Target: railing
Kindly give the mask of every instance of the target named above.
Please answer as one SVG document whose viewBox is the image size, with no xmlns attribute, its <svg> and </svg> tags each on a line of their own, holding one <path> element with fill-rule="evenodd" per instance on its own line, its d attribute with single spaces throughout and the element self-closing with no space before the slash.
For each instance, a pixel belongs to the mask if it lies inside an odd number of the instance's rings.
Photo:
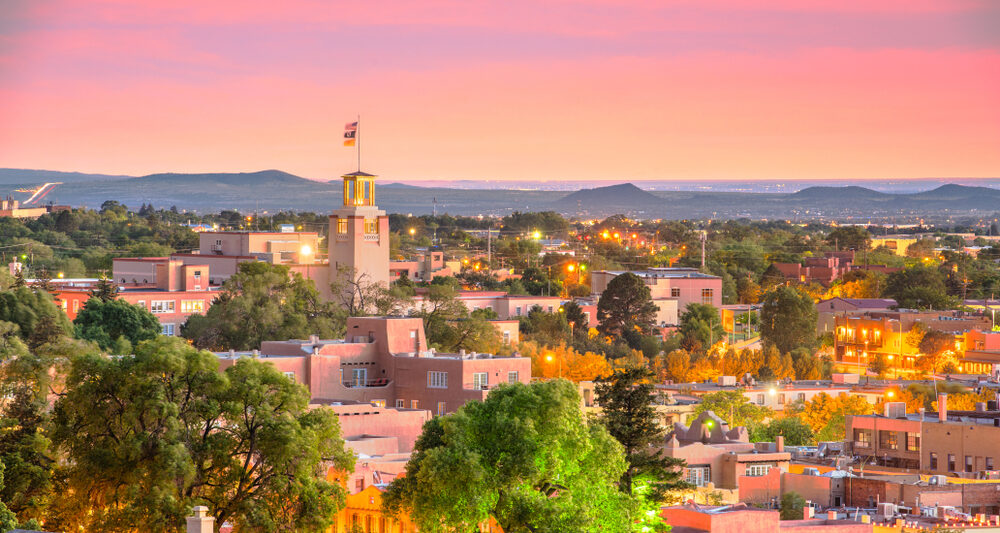
<svg viewBox="0 0 1000 533">
<path fill-rule="evenodd" d="M 467 390 L 490 390 L 491 388 L 495 388 L 498 384 L 481 384 L 483 383 L 475 384 L 470 384 L 468 383 L 463 385 L 463 388 Z"/>
<path fill-rule="evenodd" d="M 365 235 L 364 233 L 364 241 L 370 241 L 375 242 L 379 241 L 380 235 L 376 233 L 374 234 L 370 234 L 366 233 Z"/>
<path fill-rule="evenodd" d="M 383 387 L 388 385 L 392 382 L 386 378 L 379 378 L 381 379 L 369 380 L 359 380 L 345 381 L 342 383 L 345 388 L 366 388 Z"/>
</svg>

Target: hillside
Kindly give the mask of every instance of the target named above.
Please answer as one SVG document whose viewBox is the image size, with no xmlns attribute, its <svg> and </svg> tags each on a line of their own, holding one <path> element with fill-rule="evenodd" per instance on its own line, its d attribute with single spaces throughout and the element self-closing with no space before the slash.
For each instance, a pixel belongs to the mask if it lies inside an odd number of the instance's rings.
<svg viewBox="0 0 1000 533">
<path fill-rule="evenodd" d="M 0 184 L 25 185 L 31 185 L 49 182 L 59 182 L 68 183 L 113 180 L 130 179 L 132 176 L 99 174 L 91 174 L 75 172 L 68 172 L 26 169 L 0 168 Z"/>
<path fill-rule="evenodd" d="M 789 193 L 688 190 L 644 190 L 630 183 L 583 189 L 569 193 L 545 190 L 473 189 L 401 184 L 380 180 L 375 198 L 378 205 L 389 213 L 427 214 L 432 212 L 471 215 L 505 215 L 515 211 L 555 210 L 571 216 L 600 218 L 616 214 L 630 214 L 638 217 L 676 219 L 693 218 L 721 218 L 840 219 L 897 221 L 898 217 L 991 216 L 1000 209 L 1000 189 L 951 184 L 916 193 L 885 193 L 858 186 L 816 186 Z M 28 170 L 18 176 L 40 178 L 35 185 L 59 176 L 95 177 L 84 181 L 63 181 L 44 200 L 74 206 L 99 207 L 105 200 L 116 200 L 131 207 L 147 204 L 212 213 L 224 209 L 275 211 L 288 210 L 328 213 L 342 204 L 340 181 L 316 182 L 278 170 L 241 173 L 155 174 L 139 177 L 120 177 Z M 0 184 L 0 194 L 11 194 L 22 201 L 29 194 L 13 192 L 23 184 Z"/>
</svg>

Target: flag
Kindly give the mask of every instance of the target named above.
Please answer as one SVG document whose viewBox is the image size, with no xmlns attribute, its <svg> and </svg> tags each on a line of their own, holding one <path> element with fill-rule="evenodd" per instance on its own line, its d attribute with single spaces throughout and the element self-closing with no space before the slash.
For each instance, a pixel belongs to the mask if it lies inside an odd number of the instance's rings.
<svg viewBox="0 0 1000 533">
<path fill-rule="evenodd" d="M 344 142 L 344 146 L 355 146 L 358 124 L 357 120 L 354 122 L 350 122 L 345 125 Z"/>
</svg>

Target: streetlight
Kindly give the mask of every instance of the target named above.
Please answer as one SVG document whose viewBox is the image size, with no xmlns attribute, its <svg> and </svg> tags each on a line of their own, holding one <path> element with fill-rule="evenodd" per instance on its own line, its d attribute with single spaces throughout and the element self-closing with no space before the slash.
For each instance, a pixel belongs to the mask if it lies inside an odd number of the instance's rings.
<svg viewBox="0 0 1000 533">
<path fill-rule="evenodd" d="M 408 231 L 411 237 L 415 235 L 416 229 L 411 227 Z"/>
<path fill-rule="evenodd" d="M 546 357 L 546 361 L 550 363 L 552 362 L 554 358 L 552 354 L 548 354 Z M 561 359 L 559 359 L 558 364 L 559 364 L 558 371 L 558 375 L 561 380 Z"/>
</svg>

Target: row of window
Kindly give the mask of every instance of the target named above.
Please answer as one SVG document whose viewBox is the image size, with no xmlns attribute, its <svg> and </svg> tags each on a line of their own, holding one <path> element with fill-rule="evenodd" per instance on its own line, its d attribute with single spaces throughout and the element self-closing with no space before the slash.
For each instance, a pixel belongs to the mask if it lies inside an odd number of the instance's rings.
<svg viewBox="0 0 1000 533">
<path fill-rule="evenodd" d="M 427 388 L 445 389 L 448 388 L 448 372 L 444 371 L 427 371 Z M 477 372 L 473 374 L 473 389 L 480 390 L 489 388 L 489 372 Z M 507 374 L 507 383 L 515 383 L 519 382 L 519 371 L 509 371 Z"/>
<path fill-rule="evenodd" d="M 701 303 L 710 305 L 714 303 L 713 302 L 714 290 L 709 288 L 702 288 L 701 291 Z M 671 298 L 680 298 L 681 294 L 681 289 L 678 287 L 671 287 Z"/>
<path fill-rule="evenodd" d="M 154 314 L 163 314 L 174 313 L 176 308 L 176 300 L 151 300 L 149 308 L 150 312 Z M 180 309 L 180 313 L 194 313 L 203 314 L 205 310 L 205 300 L 202 299 L 198 300 L 181 300 Z M 145 308 L 145 301 L 141 300 L 136 304 Z"/>
<path fill-rule="evenodd" d="M 366 218 L 364 221 L 364 234 L 379 234 L 379 220 L 376 218 Z M 348 220 L 345 218 L 338 218 L 337 223 L 337 232 L 342 235 L 346 235 L 348 232 Z"/>
<path fill-rule="evenodd" d="M 695 486 L 702 487 L 711 482 L 711 467 L 707 465 L 687 466 L 686 481 Z M 744 475 L 750 477 L 757 477 L 766 476 L 771 468 L 776 467 L 772 464 L 747 464 Z"/>
<path fill-rule="evenodd" d="M 956 456 L 953 454 L 948 454 L 947 457 L 947 471 L 952 472 L 957 472 L 956 467 Z M 963 471 L 969 473 L 974 471 L 973 456 L 968 455 L 964 456 L 965 462 Z M 938 470 L 938 454 L 933 451 L 930 455 L 930 462 L 929 469 L 934 470 Z M 985 457 L 985 470 L 994 470 L 994 457 Z"/>
<path fill-rule="evenodd" d="M 879 448 L 891 450 L 899 450 L 898 432 L 881 430 L 879 432 Z M 872 430 L 854 429 L 854 439 L 856 447 L 872 448 Z M 920 437 L 918 433 L 905 432 L 906 446 L 906 451 L 917 452 L 920 450 Z"/>
</svg>

